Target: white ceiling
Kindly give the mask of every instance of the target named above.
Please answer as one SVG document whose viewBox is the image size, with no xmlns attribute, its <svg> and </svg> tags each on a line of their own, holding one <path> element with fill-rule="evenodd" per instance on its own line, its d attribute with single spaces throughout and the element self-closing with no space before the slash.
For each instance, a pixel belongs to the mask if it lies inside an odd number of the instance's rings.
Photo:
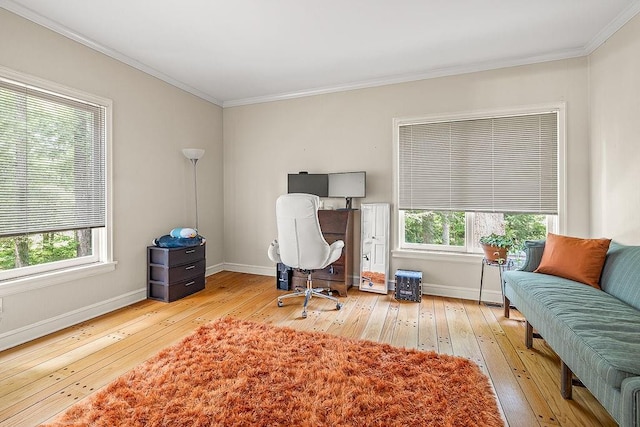
<svg viewBox="0 0 640 427">
<path fill-rule="evenodd" d="M 640 0 L 268 0 L 0 0 L 0 6 L 220 105 L 231 106 L 419 79 L 587 55 L 640 11 Z"/>
</svg>

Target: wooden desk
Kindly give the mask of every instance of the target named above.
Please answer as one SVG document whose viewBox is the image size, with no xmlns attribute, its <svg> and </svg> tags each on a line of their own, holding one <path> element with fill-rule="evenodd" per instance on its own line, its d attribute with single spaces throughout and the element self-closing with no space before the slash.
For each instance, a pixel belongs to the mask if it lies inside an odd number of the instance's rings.
<svg viewBox="0 0 640 427">
<path fill-rule="evenodd" d="M 338 240 L 343 240 L 345 244 L 340 258 L 334 263 L 322 270 L 316 270 L 312 275 L 314 287 L 327 287 L 337 292 L 341 296 L 346 296 L 348 288 L 352 286 L 353 270 L 353 222 L 354 210 L 318 210 L 318 217 L 323 235 L 326 241 L 330 244 Z M 292 283 L 293 287 L 306 287 L 306 276 L 304 273 L 294 270 L 293 274 Z"/>
</svg>

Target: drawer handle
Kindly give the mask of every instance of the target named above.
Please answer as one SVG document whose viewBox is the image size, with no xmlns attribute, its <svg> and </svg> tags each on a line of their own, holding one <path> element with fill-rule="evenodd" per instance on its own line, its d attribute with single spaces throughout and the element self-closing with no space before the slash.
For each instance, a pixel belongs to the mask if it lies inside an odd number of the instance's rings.
<svg viewBox="0 0 640 427">
<path fill-rule="evenodd" d="M 195 253 L 195 249 L 191 249 L 193 250 L 187 250 L 186 249 L 185 254 L 188 254 Z"/>
<path fill-rule="evenodd" d="M 192 266 L 185 267 L 185 270 L 189 270 L 195 268 L 195 265 L 190 265 Z"/>
<path fill-rule="evenodd" d="M 186 282 L 185 287 L 190 286 L 196 283 L 194 282 L 196 281 L 192 281 L 187 283 Z"/>
</svg>

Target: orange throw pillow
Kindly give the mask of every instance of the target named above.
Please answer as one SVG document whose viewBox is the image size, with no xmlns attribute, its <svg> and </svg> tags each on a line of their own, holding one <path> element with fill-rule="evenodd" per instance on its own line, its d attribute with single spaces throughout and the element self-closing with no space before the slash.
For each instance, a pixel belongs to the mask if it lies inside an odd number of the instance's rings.
<svg viewBox="0 0 640 427">
<path fill-rule="evenodd" d="M 534 272 L 553 275 L 584 283 L 600 290 L 599 281 L 611 239 L 586 239 L 557 235 L 548 232 L 548 234 L 540 264 Z"/>
</svg>

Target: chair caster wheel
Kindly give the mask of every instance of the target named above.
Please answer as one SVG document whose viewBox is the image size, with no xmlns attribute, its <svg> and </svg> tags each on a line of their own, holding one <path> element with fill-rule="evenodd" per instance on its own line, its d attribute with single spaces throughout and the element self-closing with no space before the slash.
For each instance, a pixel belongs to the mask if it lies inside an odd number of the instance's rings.
<svg viewBox="0 0 640 427">
<path fill-rule="evenodd" d="M 302 313 L 302 318 L 307 318 L 307 313 L 308 312 L 304 311 Z"/>
<path fill-rule="evenodd" d="M 283 302 L 280 300 L 278 300 L 277 303 L 278 307 L 283 307 Z"/>
<path fill-rule="evenodd" d="M 337 303 L 336 306 L 336 310 L 340 310 L 342 308 L 343 304 L 341 303 Z"/>
</svg>

